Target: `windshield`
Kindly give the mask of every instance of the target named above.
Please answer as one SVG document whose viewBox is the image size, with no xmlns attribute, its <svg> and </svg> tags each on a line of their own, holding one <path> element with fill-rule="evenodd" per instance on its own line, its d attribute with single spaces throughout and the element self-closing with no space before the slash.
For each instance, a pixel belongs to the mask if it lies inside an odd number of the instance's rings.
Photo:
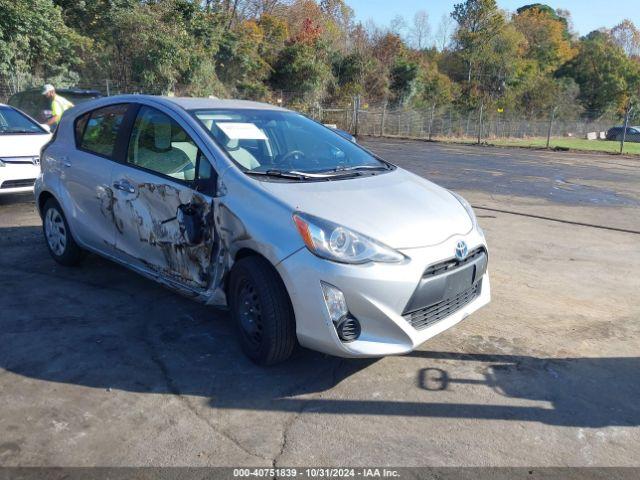
<svg viewBox="0 0 640 480">
<path fill-rule="evenodd" d="M 45 133 L 44 129 L 24 115 L 13 108 L 7 107 L 0 107 L 0 134 L 26 134 L 35 133 L 40 134 Z"/>
<path fill-rule="evenodd" d="M 297 113 L 284 111 L 260 110 L 198 110 L 193 113 L 206 128 L 214 139 L 243 170 L 250 174 L 273 173 L 281 174 L 284 172 L 304 178 L 314 177 L 326 177 L 327 173 L 366 171 L 387 170 L 390 166 L 378 160 L 363 149 L 329 129 Z"/>
</svg>

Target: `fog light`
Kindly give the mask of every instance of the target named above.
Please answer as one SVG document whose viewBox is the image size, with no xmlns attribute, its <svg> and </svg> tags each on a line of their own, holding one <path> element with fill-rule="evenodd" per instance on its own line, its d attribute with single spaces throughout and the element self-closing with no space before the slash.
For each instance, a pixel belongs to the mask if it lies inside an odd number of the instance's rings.
<svg viewBox="0 0 640 480">
<path fill-rule="evenodd" d="M 336 326 L 337 333 L 340 340 L 346 343 L 354 341 L 360 336 L 361 331 L 361 327 L 359 321 L 353 317 L 349 315 L 344 315 L 339 321 Z"/>
<path fill-rule="evenodd" d="M 348 310 L 343 292 L 337 288 L 324 282 L 321 282 L 324 300 L 327 307 L 330 318 L 335 323 L 339 322 L 341 318 L 348 314 Z"/>
</svg>

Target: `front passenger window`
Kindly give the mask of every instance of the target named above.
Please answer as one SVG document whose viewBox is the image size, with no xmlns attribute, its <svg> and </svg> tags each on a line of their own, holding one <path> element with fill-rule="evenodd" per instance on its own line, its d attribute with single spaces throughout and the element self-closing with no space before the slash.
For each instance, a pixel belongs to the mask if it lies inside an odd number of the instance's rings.
<svg viewBox="0 0 640 480">
<path fill-rule="evenodd" d="M 128 163 L 155 172 L 184 181 L 193 181 L 196 177 L 196 169 L 198 157 L 198 148 L 190 137 L 178 123 L 167 115 L 151 107 L 142 106 L 139 111 L 132 130 L 127 159 Z"/>
</svg>

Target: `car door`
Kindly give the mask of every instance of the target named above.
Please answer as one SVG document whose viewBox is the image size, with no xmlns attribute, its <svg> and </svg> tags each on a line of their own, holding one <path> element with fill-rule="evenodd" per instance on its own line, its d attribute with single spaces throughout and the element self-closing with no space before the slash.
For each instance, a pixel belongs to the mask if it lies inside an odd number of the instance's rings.
<svg viewBox="0 0 640 480">
<path fill-rule="evenodd" d="M 66 211 L 72 230 L 82 244 L 103 253 L 114 254 L 114 234 L 117 226 L 113 214 L 113 191 L 111 187 L 112 170 L 122 144 L 122 135 L 126 133 L 122 127 L 130 104 L 114 104 L 91 111 L 77 118 L 74 124 L 75 145 L 69 145 L 55 155 L 61 166 L 61 182 L 68 195 L 70 211 Z"/>
<path fill-rule="evenodd" d="M 115 167 L 112 182 L 115 197 L 114 212 L 119 227 L 116 231 L 116 248 L 130 263 L 154 272 L 168 281 L 194 289 L 205 289 L 211 281 L 211 259 L 215 236 L 212 198 L 215 188 L 216 176 L 211 164 L 186 128 L 168 113 L 146 105 L 140 105 L 130 132 L 128 148 L 123 162 Z"/>
</svg>

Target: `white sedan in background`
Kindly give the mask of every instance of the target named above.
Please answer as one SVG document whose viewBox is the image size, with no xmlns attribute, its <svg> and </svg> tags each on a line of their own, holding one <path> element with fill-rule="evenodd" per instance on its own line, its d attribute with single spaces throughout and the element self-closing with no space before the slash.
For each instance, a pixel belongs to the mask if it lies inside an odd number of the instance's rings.
<svg viewBox="0 0 640 480">
<path fill-rule="evenodd" d="M 0 195 L 14 193 L 29 192 L 33 190 L 34 182 L 40 171 L 40 150 L 51 138 L 51 134 L 48 129 L 18 110 L 8 105 L 0 104 Z"/>
</svg>

